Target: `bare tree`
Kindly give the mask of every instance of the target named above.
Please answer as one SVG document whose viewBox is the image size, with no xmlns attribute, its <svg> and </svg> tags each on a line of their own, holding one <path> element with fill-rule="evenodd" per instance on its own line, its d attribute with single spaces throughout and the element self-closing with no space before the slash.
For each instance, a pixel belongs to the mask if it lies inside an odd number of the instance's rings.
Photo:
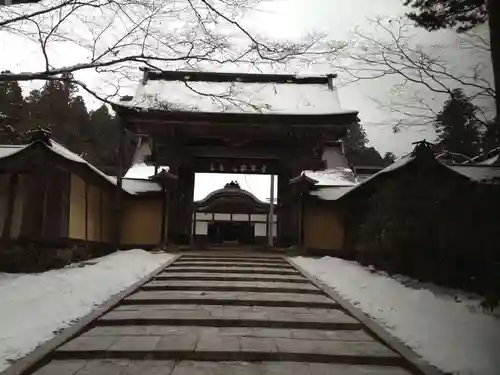
<svg viewBox="0 0 500 375">
<path fill-rule="evenodd" d="M 307 63 L 312 56 L 331 59 L 342 45 L 329 43 L 325 47 L 323 35 L 310 35 L 300 41 L 293 42 L 266 39 L 258 36 L 244 26 L 243 17 L 247 11 L 258 5 L 259 0 L 48 0 L 38 4 L 0 7 L 0 37 L 10 34 L 20 36 L 38 46 L 40 66 L 36 71 L 23 72 L 13 69 L 0 73 L 0 81 L 61 80 L 70 80 L 94 96 L 105 101 L 117 94 L 122 82 L 136 76 L 137 66 L 145 66 L 159 70 L 186 67 L 194 68 L 214 64 L 244 64 L 258 67 L 263 64 L 272 65 L 284 64 L 294 59 Z M 102 81 L 108 85 L 102 92 L 82 81 L 74 78 L 71 74 L 91 70 L 104 74 Z M 59 63 L 61 51 L 77 51 L 86 57 L 82 60 L 63 64 Z M 76 60 L 69 56 L 67 60 Z"/>
<path fill-rule="evenodd" d="M 397 118 L 393 129 L 398 130 L 400 125 L 427 125 L 433 123 L 440 108 L 436 104 L 435 97 L 441 97 L 440 104 L 452 95 L 453 89 L 462 88 L 470 101 L 474 101 L 479 107 L 478 119 L 485 124 L 492 114 L 487 111 L 488 102 L 492 102 L 496 97 L 496 90 L 488 78 L 488 72 L 492 69 L 488 64 L 490 51 L 489 40 L 471 32 L 461 34 L 455 47 L 475 56 L 475 64 L 464 69 L 446 59 L 446 49 L 450 47 L 436 44 L 423 46 L 417 42 L 417 36 L 414 32 L 411 23 L 405 19 L 378 19 L 369 21 L 375 30 L 372 34 L 359 29 L 355 29 L 355 36 L 349 47 L 342 52 L 342 64 L 337 66 L 344 74 L 345 82 L 353 82 L 393 77 L 394 84 L 391 90 L 389 100 L 385 101 L 374 99 L 380 106 L 393 112 Z"/>
</svg>

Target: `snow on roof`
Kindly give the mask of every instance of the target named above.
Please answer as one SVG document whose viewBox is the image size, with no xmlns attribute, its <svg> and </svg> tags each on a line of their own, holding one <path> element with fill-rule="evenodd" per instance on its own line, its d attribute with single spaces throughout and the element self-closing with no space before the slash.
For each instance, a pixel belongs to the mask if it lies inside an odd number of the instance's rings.
<svg viewBox="0 0 500 375">
<path fill-rule="evenodd" d="M 78 155 L 69 150 L 60 144 L 51 139 L 49 145 L 45 143 L 37 141 L 45 146 L 49 150 L 66 159 L 72 162 L 83 164 L 113 185 L 117 185 L 117 178 L 112 176 L 107 175 Z M 156 183 L 147 180 L 139 182 L 129 182 L 124 179 L 122 183 L 122 189 L 127 192 L 133 195 L 147 191 L 161 191 L 161 187 Z M 8 157 L 20 152 L 26 149 L 35 143 L 24 145 L 0 145 L 0 159 Z"/>
<path fill-rule="evenodd" d="M 18 152 L 27 147 L 27 145 L 0 145 L 0 159 L 3 158 L 10 156 Z"/>
<path fill-rule="evenodd" d="M 477 164 L 484 165 L 492 165 L 498 162 L 500 157 L 500 154 L 498 154 L 482 162 L 481 162 Z"/>
<path fill-rule="evenodd" d="M 352 186 L 356 184 L 355 177 L 351 169 L 342 167 L 334 168 L 319 171 L 304 171 L 304 174 L 308 177 L 319 182 L 314 186 Z"/>
<path fill-rule="evenodd" d="M 51 146 L 44 144 L 48 149 L 65 158 L 68 160 L 86 165 L 93 171 L 112 184 L 116 186 L 116 177 L 114 177 L 107 175 L 78 155 L 69 150 L 60 144 L 51 139 L 50 142 Z"/>
<path fill-rule="evenodd" d="M 349 187 L 347 183 L 342 186 L 335 177 L 336 173 L 328 174 L 328 177 L 333 176 L 331 179 L 325 178 L 322 185 L 319 183 L 314 186 L 329 186 L 311 191 L 310 195 L 318 196 L 322 200 L 336 200 L 383 174 L 397 170 L 414 160 L 414 156 L 408 155 L 400 158 L 387 167 L 361 181 L 357 184 L 353 183 Z M 476 164 L 448 165 L 441 163 L 455 172 L 477 182 L 483 182 L 495 178 L 500 178 L 500 167 L 496 167 L 488 165 Z M 325 172 L 306 172 L 307 176 L 319 181 L 320 175 L 318 179 L 312 173 L 316 174 Z"/>
<path fill-rule="evenodd" d="M 155 175 L 155 167 L 141 163 L 140 164 L 136 164 L 131 166 L 128 170 L 124 177 L 126 178 L 137 179 L 147 179 L 152 176 Z M 168 172 L 168 167 L 159 167 L 158 173 L 162 170 L 167 170 Z"/>
<path fill-rule="evenodd" d="M 320 198 L 324 200 L 336 200 L 342 197 L 348 193 L 364 185 L 368 182 L 380 175 L 385 173 L 394 171 L 406 165 L 410 162 L 416 158 L 409 155 L 407 156 L 403 156 L 387 167 L 363 180 L 359 184 L 354 183 L 349 189 L 345 189 L 337 191 L 325 191 Z M 319 189 L 319 193 L 323 189 Z M 332 197 L 331 199 L 328 198 Z"/>
<path fill-rule="evenodd" d="M 326 164 L 326 169 L 332 169 L 341 167 L 345 168 L 349 168 L 349 164 L 343 152 L 342 145 L 340 144 L 336 144 L 334 145 L 330 145 L 325 148 L 322 155 L 322 160 L 324 160 Z"/>
<path fill-rule="evenodd" d="M 202 81 L 206 78 L 191 81 L 190 72 L 186 72 L 183 80 L 173 80 L 151 79 L 141 82 L 133 99 L 129 101 L 123 101 L 119 104 L 146 109 L 160 109 L 205 112 L 254 113 L 281 114 L 337 114 L 354 112 L 341 109 L 336 89 L 330 84 L 320 83 L 312 81 L 303 83 L 263 82 L 243 82 L 237 78 L 233 81 Z"/>
<path fill-rule="evenodd" d="M 311 191 L 310 194 L 312 196 L 317 196 L 319 199 L 324 200 L 336 200 L 338 199 L 354 188 L 354 186 L 339 186 L 335 187 L 331 187 L 319 188 L 321 189 Z"/>
<path fill-rule="evenodd" d="M 452 170 L 476 182 L 485 181 L 495 178 L 500 178 L 500 167 L 496 167 L 488 165 L 472 165 L 469 164 L 465 165 L 453 165 L 447 166 Z"/>
<path fill-rule="evenodd" d="M 240 188 L 230 187 L 225 187 L 211 192 L 202 199 L 194 202 L 197 204 L 202 205 L 215 196 L 216 196 L 220 194 L 230 193 L 240 195 L 245 195 L 249 197 L 256 202 L 262 204 L 270 204 L 268 203 L 263 201 L 256 197 L 255 195 L 248 191 Z"/>
<path fill-rule="evenodd" d="M 122 188 L 133 195 L 142 193 L 151 192 L 158 192 L 162 191 L 162 187 L 156 182 L 144 179 L 138 179 L 124 178 L 122 181 Z"/>
</svg>

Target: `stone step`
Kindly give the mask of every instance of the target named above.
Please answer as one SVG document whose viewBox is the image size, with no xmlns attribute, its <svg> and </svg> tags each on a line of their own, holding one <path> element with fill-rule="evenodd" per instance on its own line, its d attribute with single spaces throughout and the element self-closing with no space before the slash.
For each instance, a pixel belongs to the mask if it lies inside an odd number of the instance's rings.
<svg viewBox="0 0 500 375">
<path fill-rule="evenodd" d="M 303 362 L 341 363 L 354 364 L 389 365 L 400 365 L 404 364 L 403 358 L 396 353 L 379 342 L 373 341 L 359 341 L 315 340 L 305 339 L 233 336 L 222 335 L 215 331 L 208 331 L 202 332 L 194 331 L 190 333 L 183 332 L 177 333 L 171 332 L 162 336 L 141 335 L 100 336 L 80 336 L 59 347 L 54 353 L 55 359 L 101 359 L 108 358 L 143 359 L 203 360 L 218 361 L 270 361 L 275 360 Z"/>
<path fill-rule="evenodd" d="M 193 254 L 184 254 L 180 257 L 183 259 L 208 259 L 219 260 L 223 259 L 236 260 L 242 260 L 246 259 L 254 261 L 285 261 L 282 255 L 271 254 L 263 256 L 262 254 L 258 255 L 257 254 L 253 255 L 248 253 L 244 253 L 236 254 L 229 252 L 230 253 L 216 252 L 208 252 L 201 254 L 202 253 Z"/>
<path fill-rule="evenodd" d="M 288 264 L 284 259 L 278 258 L 268 258 L 264 259 L 258 258 L 229 257 L 193 257 L 184 255 L 177 261 L 190 261 L 211 263 L 224 262 L 252 263 L 263 263 L 268 264 L 266 263 L 277 264 Z"/>
<path fill-rule="evenodd" d="M 165 281 L 153 281 L 142 286 L 140 290 L 147 291 L 231 291 L 248 292 L 271 293 L 294 293 L 317 294 L 321 295 L 324 294 L 321 290 L 315 287 L 311 284 L 300 284 L 299 288 L 297 284 L 279 283 L 253 282 L 253 286 L 251 282 L 226 282 L 188 281 L 179 282 Z"/>
<path fill-rule="evenodd" d="M 165 280 L 154 279 L 143 286 L 161 286 L 165 285 L 187 287 L 191 286 L 202 287 L 224 287 L 228 286 L 241 287 L 270 288 L 270 289 L 281 288 L 292 289 L 295 291 L 309 291 L 311 290 L 317 291 L 321 290 L 311 283 L 299 284 L 284 280 L 276 281 L 271 281 L 267 280 L 263 281 L 247 280 L 218 280 L 214 281 L 208 280 L 198 280 L 188 279 L 180 281 L 181 280 Z"/>
<path fill-rule="evenodd" d="M 221 281 L 249 281 L 256 282 L 261 281 L 294 283 L 301 284 L 311 284 L 308 280 L 300 275 L 272 275 L 266 274 L 262 275 L 246 274 L 216 275 L 209 273 L 183 273 L 177 274 L 173 271 L 168 273 L 162 273 L 156 276 L 154 280 L 178 280 Z"/>
<path fill-rule="evenodd" d="M 176 335 L 196 333 L 198 336 L 209 333 L 216 334 L 220 336 L 239 337 L 270 338 L 282 338 L 316 340 L 363 342 L 372 342 L 376 341 L 374 338 L 361 329 L 343 330 L 321 329 L 282 328 L 231 326 L 187 326 L 177 325 L 173 326 L 165 325 L 138 325 L 116 326 L 112 325 L 110 326 L 97 326 L 84 333 L 82 336 L 163 336 L 172 334 Z"/>
<path fill-rule="evenodd" d="M 259 306 L 235 306 L 205 305 L 201 306 L 191 305 L 122 305 L 99 318 L 96 325 L 182 325 L 228 327 L 261 327 L 315 329 L 349 330 L 360 329 L 361 323 L 341 310 L 320 308 L 316 309 L 283 307 Z"/>
<path fill-rule="evenodd" d="M 269 268 L 284 269 L 288 269 L 295 270 L 292 266 L 286 263 L 255 263 L 234 261 L 216 262 L 192 261 L 187 261 L 179 260 L 172 264 L 172 267 L 182 266 L 183 267 L 227 267 L 250 268 Z"/>
<path fill-rule="evenodd" d="M 195 291 L 139 291 L 122 300 L 122 304 L 180 304 L 241 305 L 273 306 L 320 307 L 332 308 L 338 305 L 335 302 L 325 295 L 291 293 L 278 293 L 239 292 Z"/>
<path fill-rule="evenodd" d="M 293 269 L 288 270 L 280 269 L 256 268 L 258 267 L 250 268 L 226 267 L 211 267 L 207 266 L 203 267 L 199 266 L 194 267 L 185 266 L 178 266 L 172 265 L 167 267 L 164 272 L 189 273 L 197 272 L 206 273 L 216 273 L 225 274 L 232 273 L 239 274 L 243 273 L 248 274 L 258 274 L 287 275 L 301 275 Z"/>
<path fill-rule="evenodd" d="M 321 363 L 308 363 L 277 361 L 271 361 L 259 363 L 252 363 L 236 361 L 232 361 L 221 363 L 210 361 L 194 361 L 152 360 L 97 359 L 93 360 L 53 360 L 37 371 L 32 375 L 75 375 L 78 371 L 80 374 L 121 375 L 204 375 L 279 375 L 287 374 L 306 375 L 409 375 L 412 374 L 400 367 L 337 364 Z"/>
</svg>

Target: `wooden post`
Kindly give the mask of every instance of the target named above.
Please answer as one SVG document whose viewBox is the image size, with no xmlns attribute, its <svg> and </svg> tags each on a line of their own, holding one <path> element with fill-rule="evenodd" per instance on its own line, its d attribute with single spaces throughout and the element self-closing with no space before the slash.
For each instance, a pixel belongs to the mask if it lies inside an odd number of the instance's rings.
<svg viewBox="0 0 500 375">
<path fill-rule="evenodd" d="M 125 134 L 125 130 L 120 126 L 120 130 L 119 134 L 118 147 L 117 168 L 116 173 L 117 181 L 115 191 L 115 208 L 114 227 L 113 242 L 116 248 L 119 249 L 121 241 L 121 217 L 123 205 L 123 196 L 122 192 L 123 180 L 123 158 L 124 150 Z"/>
<path fill-rule="evenodd" d="M 301 193 L 299 197 L 299 201 L 298 226 L 298 245 L 303 251 L 305 246 L 304 237 L 304 195 Z"/>
<path fill-rule="evenodd" d="M 86 244 L 84 245 L 88 246 L 89 234 L 88 225 L 89 217 L 88 213 L 89 209 L 89 201 L 88 203 L 89 197 L 89 185 L 86 180 L 84 180 L 85 188 L 85 238 Z"/>
<path fill-rule="evenodd" d="M 163 188 L 163 199 L 162 206 L 161 235 L 161 245 L 165 247 L 168 243 L 168 215 L 169 193 L 170 193 L 164 186 Z"/>
<path fill-rule="evenodd" d="M 270 208 L 268 222 L 269 222 L 268 231 L 268 243 L 269 247 L 273 247 L 274 243 L 274 196 L 275 176 L 271 174 L 270 189 Z"/>
</svg>

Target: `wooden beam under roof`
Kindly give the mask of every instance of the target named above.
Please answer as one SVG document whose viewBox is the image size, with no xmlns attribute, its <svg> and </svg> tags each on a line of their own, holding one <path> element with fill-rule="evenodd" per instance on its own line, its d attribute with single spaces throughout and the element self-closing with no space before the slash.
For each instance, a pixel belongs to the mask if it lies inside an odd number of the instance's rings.
<svg viewBox="0 0 500 375">
<path fill-rule="evenodd" d="M 337 77 L 337 74 L 315 75 L 274 74 L 248 73 L 214 72 L 198 71 L 161 71 L 151 70 L 147 68 L 140 68 L 144 73 L 144 82 L 150 80 L 204 82 L 232 82 L 255 83 L 269 83 L 292 84 L 328 84 L 330 80 Z"/>
</svg>

